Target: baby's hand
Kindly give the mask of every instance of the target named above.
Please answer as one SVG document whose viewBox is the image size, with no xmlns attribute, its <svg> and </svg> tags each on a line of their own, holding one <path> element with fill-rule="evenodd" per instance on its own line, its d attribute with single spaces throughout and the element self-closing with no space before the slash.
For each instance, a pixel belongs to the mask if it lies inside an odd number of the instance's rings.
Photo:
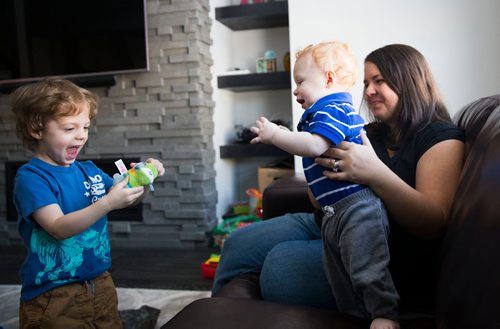
<svg viewBox="0 0 500 329">
<path fill-rule="evenodd" d="M 267 144 L 272 144 L 274 134 L 282 128 L 274 123 L 269 121 L 266 117 L 261 117 L 256 120 L 256 126 L 249 129 L 258 136 L 254 138 L 250 141 L 251 144 L 255 144 L 260 142 Z"/>
<path fill-rule="evenodd" d="M 108 209 L 108 212 L 112 210 L 124 208 L 129 206 L 133 204 L 142 196 L 144 192 L 144 188 L 143 186 L 128 188 L 126 189 L 129 179 L 127 175 L 123 180 L 119 182 L 111 188 L 109 192 L 102 200 Z"/>
</svg>

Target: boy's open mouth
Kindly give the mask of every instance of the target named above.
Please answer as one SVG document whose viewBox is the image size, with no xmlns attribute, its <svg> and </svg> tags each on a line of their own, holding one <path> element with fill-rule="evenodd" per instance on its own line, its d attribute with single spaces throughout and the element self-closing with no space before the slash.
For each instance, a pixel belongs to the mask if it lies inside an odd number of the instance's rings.
<svg viewBox="0 0 500 329">
<path fill-rule="evenodd" d="M 79 152 L 80 147 L 78 146 L 72 146 L 68 148 L 67 149 L 67 155 L 68 159 L 72 160 L 76 158 Z"/>
</svg>

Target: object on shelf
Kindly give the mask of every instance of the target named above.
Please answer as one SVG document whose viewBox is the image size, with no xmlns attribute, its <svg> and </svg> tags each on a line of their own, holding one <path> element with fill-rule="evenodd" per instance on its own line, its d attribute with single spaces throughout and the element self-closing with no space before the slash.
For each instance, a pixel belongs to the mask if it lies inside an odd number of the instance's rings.
<svg viewBox="0 0 500 329">
<path fill-rule="evenodd" d="M 251 132 L 250 128 L 244 128 L 241 130 L 236 132 L 237 135 L 236 136 L 235 143 L 243 144 L 247 144 L 250 143 L 251 140 L 257 136 L 255 133 Z"/>
<path fill-rule="evenodd" d="M 239 75 L 250 74 L 253 72 L 248 69 L 243 69 L 239 68 L 235 67 L 237 68 L 229 69 L 228 71 L 224 72 L 224 75 Z"/>
<path fill-rule="evenodd" d="M 216 269 L 219 262 L 220 256 L 219 254 L 211 254 L 211 256 L 206 261 L 201 264 L 202 276 L 208 279 L 213 279 L 215 276 Z"/>
<path fill-rule="evenodd" d="M 283 60 L 283 64 L 285 71 L 290 72 L 291 65 L 290 62 L 290 52 L 287 52 L 284 56 Z"/>
<path fill-rule="evenodd" d="M 274 51 L 270 50 L 268 50 L 267 52 L 266 50 L 264 57 L 260 58 L 257 59 L 256 65 L 256 69 L 257 73 L 265 73 L 276 72 L 277 70 L 276 59 L 276 55 Z"/>
</svg>

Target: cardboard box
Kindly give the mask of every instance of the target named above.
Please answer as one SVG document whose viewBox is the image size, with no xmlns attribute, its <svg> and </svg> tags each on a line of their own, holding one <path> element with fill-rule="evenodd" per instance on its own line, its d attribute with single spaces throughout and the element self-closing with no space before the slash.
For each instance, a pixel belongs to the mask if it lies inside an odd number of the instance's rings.
<svg viewBox="0 0 500 329">
<path fill-rule="evenodd" d="M 266 187 L 272 182 L 277 179 L 281 177 L 290 176 L 294 176 L 295 172 L 293 168 L 285 167 L 278 167 L 274 166 L 266 167 L 268 166 L 258 167 L 258 183 L 260 192 L 263 192 Z"/>
</svg>

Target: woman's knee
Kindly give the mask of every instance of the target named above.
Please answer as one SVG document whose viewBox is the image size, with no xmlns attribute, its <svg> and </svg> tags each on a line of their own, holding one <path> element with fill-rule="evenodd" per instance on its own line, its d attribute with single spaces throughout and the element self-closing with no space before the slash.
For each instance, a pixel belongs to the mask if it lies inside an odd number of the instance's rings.
<svg viewBox="0 0 500 329">
<path fill-rule="evenodd" d="M 278 244 L 267 255 L 260 277 L 261 292 L 264 299 L 272 301 L 315 306 L 330 306 L 334 305 L 332 293 L 324 273 L 322 258 L 322 249 L 321 240 L 311 240 L 307 241 L 295 241 Z"/>
<path fill-rule="evenodd" d="M 239 248 L 246 248 L 247 244 L 251 241 L 248 240 L 252 238 L 252 232 L 249 232 L 248 227 L 244 227 L 236 230 L 232 232 L 226 237 L 224 241 L 222 250 L 224 251 L 228 250 L 231 251 L 235 250 Z"/>
<path fill-rule="evenodd" d="M 278 244 L 268 252 L 264 262 L 261 274 L 261 284 L 265 287 L 272 289 L 277 286 L 279 286 L 284 289 L 296 287 L 297 285 L 306 284 L 310 277 L 310 275 L 316 271 L 323 272 L 322 257 L 321 240 L 314 240 L 312 241 L 289 241 Z"/>
</svg>

